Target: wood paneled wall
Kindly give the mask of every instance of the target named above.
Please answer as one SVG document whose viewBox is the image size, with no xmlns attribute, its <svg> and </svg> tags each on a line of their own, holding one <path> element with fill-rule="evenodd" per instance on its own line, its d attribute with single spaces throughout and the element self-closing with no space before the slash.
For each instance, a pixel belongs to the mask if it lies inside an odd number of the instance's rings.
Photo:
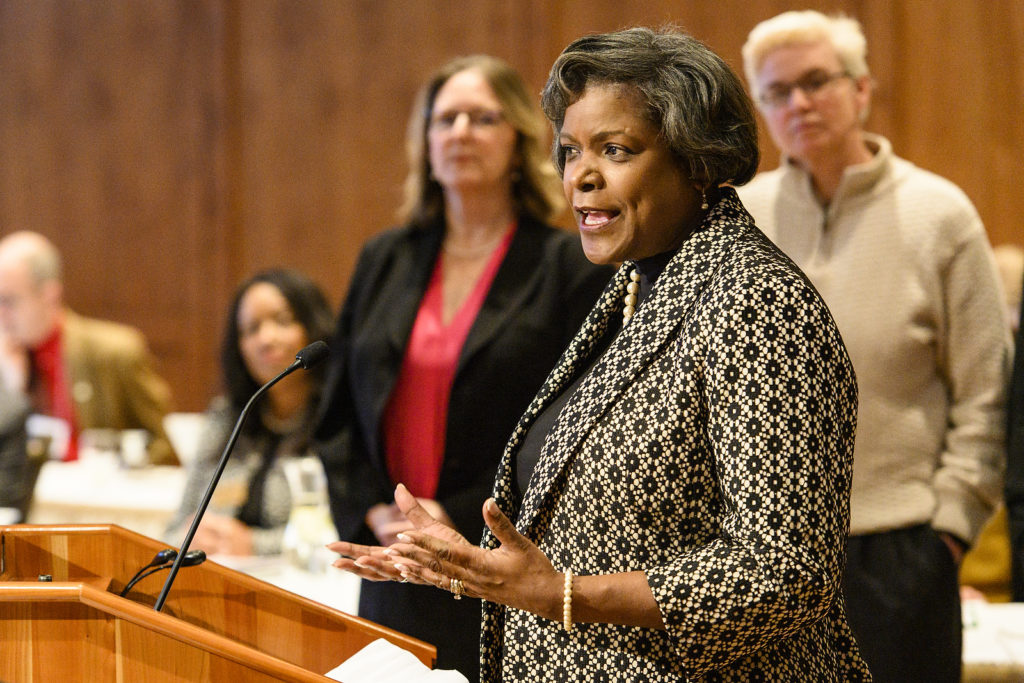
<svg viewBox="0 0 1024 683">
<path fill-rule="evenodd" d="M 1017 188 L 1024 152 L 1024 3 L 1014 0 L 864 0 L 791 2 L 782 0 L 649 0 L 645 3 L 587 0 L 0 0 L 0 233 L 27 228 L 48 234 L 65 253 L 67 299 L 81 313 L 133 323 L 147 334 L 181 409 L 201 410 L 218 385 L 216 358 L 225 311 L 236 283 L 258 268 L 279 264 L 300 268 L 321 282 L 334 304 L 339 303 L 364 239 L 391 224 L 405 170 L 404 130 L 416 86 L 439 64 L 458 53 L 489 52 L 512 62 L 538 93 L 551 63 L 567 42 L 583 33 L 674 22 L 700 38 L 740 69 L 740 47 L 753 24 L 786 9 L 810 7 L 848 13 L 864 23 L 877 90 L 869 127 L 890 137 L 898 153 L 957 182 L 977 204 L 994 243 L 1024 243 L 1024 196 Z M 764 168 L 776 166 L 777 154 L 765 136 Z"/>
</svg>

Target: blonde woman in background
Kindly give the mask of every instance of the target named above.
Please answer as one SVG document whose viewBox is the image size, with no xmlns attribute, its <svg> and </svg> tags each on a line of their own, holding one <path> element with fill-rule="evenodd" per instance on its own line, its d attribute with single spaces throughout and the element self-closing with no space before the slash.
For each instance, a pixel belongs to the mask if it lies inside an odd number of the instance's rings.
<svg viewBox="0 0 1024 683">
<path fill-rule="evenodd" d="M 614 271 L 589 264 L 577 236 L 549 225 L 565 209 L 547 150 L 547 127 L 521 77 L 503 61 L 489 56 L 470 56 L 447 63 L 428 80 L 413 108 L 408 134 L 409 170 L 400 227 L 370 240 L 360 256 L 331 346 L 332 356 L 319 429 L 334 518 L 341 539 L 364 544 L 390 544 L 409 524 L 393 501 L 395 483 L 404 482 L 423 505 L 476 543 L 482 536 L 479 508 L 490 493 L 503 447 L 516 422 Z M 437 645 L 439 668 L 456 668 L 472 681 L 477 680 L 480 604 L 475 598 L 458 601 L 420 585 L 384 586 L 363 580 L 358 614 Z"/>
</svg>

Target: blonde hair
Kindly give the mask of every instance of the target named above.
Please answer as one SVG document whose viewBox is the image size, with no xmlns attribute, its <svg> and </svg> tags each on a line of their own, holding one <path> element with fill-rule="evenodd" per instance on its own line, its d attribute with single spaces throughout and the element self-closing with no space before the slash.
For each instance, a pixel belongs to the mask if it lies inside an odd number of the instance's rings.
<svg viewBox="0 0 1024 683">
<path fill-rule="evenodd" d="M 785 12 L 758 24 L 752 29 L 742 49 L 744 71 L 754 99 L 759 101 L 757 74 L 767 54 L 776 49 L 787 45 L 826 42 L 834 49 L 847 75 L 855 79 L 870 75 L 866 59 L 867 43 L 859 22 L 854 19 L 840 15 L 830 17 L 813 10 Z"/>
<path fill-rule="evenodd" d="M 548 126 L 519 74 L 503 60 L 487 55 L 474 55 L 456 58 L 439 68 L 422 88 L 413 107 L 408 126 L 406 146 L 409 169 L 404 185 L 404 200 L 398 211 L 398 219 L 403 223 L 427 224 L 441 219 L 445 213 L 442 187 L 432 178 L 427 147 L 427 134 L 435 98 L 439 90 L 453 76 L 468 69 L 478 71 L 485 79 L 501 104 L 503 117 L 516 131 L 516 156 L 520 161 L 513 184 L 513 197 L 518 210 L 544 222 L 554 221 L 565 206 L 558 176 L 549 157 L 549 149 L 547 144 Z"/>
</svg>

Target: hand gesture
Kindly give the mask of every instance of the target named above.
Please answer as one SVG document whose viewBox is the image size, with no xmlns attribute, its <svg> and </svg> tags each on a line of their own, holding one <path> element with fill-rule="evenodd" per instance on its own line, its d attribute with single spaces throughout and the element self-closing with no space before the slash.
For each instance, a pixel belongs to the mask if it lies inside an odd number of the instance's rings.
<svg viewBox="0 0 1024 683">
<path fill-rule="evenodd" d="M 471 544 L 449 528 L 438 524 L 401 485 L 395 492 L 396 503 L 415 528 L 397 535 L 401 543 L 382 550 L 393 570 L 405 580 L 432 585 L 442 589 L 522 609 L 552 619 L 561 619 L 563 576 L 537 546 L 518 532 L 493 499 L 488 499 L 483 506 L 484 521 L 501 545 L 496 550 L 487 550 Z"/>
<path fill-rule="evenodd" d="M 381 543 L 378 547 L 341 541 L 328 544 L 327 548 L 342 555 L 333 565 L 369 580 L 376 581 L 390 580 L 404 582 L 410 582 L 395 567 L 389 556 L 390 552 L 388 547 L 397 541 L 397 535 L 405 531 L 420 529 L 457 543 L 469 545 L 468 541 L 454 530 L 450 518 L 438 502 L 427 499 L 417 499 L 400 483 L 396 489 L 396 501 L 400 495 L 416 507 L 415 520 L 408 517 L 397 504 L 379 504 L 369 510 L 366 517 L 367 524 Z"/>
<path fill-rule="evenodd" d="M 367 525 L 374 534 L 381 546 L 389 546 L 398 542 L 397 535 L 402 532 L 413 529 L 413 525 L 395 503 L 388 504 L 380 503 L 371 507 L 365 515 L 365 521 Z M 441 504 L 435 500 L 423 498 L 418 498 L 419 505 L 427 511 L 431 518 L 454 529 L 454 524 Z"/>
</svg>

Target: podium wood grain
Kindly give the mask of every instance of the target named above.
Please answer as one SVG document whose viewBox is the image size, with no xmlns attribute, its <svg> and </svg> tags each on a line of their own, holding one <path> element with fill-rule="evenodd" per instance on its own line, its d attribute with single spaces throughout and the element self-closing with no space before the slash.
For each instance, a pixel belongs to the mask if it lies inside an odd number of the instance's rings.
<svg viewBox="0 0 1024 683">
<path fill-rule="evenodd" d="M 117 596 L 131 576 L 165 546 L 156 541 L 114 525 L 79 525 L 71 526 L 0 526 L 0 679 L 6 683 L 30 683 L 55 680 L 176 682 L 217 681 L 327 681 L 323 674 L 378 637 L 409 650 L 428 666 L 434 663 L 435 647 L 293 594 L 210 561 L 180 570 L 162 613 L 152 609 L 167 573 L 159 572 L 137 584 L 127 598 Z M 40 574 L 50 575 L 53 581 L 39 581 Z"/>
</svg>

